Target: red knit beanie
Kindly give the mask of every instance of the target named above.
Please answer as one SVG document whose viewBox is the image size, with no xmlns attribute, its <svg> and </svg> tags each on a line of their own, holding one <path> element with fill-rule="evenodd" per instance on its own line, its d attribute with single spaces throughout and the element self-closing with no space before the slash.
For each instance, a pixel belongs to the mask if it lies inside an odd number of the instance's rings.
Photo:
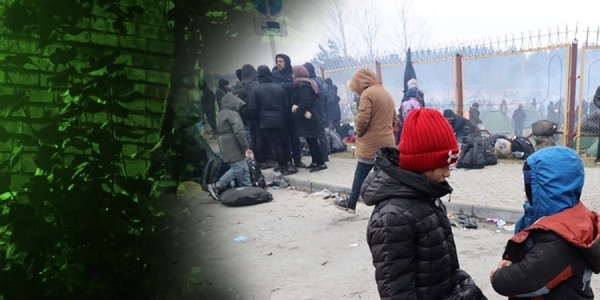
<svg viewBox="0 0 600 300">
<path fill-rule="evenodd" d="M 421 108 L 416 110 L 411 111 L 404 124 L 398 149 L 400 153 L 399 156 L 399 166 L 403 169 L 419 173 L 441 167 L 447 166 L 457 161 L 459 152 L 458 144 L 453 130 L 448 122 L 440 112 L 434 109 L 425 108 Z"/>
</svg>

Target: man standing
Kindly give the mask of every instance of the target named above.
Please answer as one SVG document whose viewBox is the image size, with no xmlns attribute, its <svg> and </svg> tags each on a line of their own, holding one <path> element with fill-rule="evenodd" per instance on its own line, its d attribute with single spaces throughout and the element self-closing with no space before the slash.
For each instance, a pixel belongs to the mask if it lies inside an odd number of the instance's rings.
<svg viewBox="0 0 600 300">
<path fill-rule="evenodd" d="M 482 123 L 482 119 L 481 121 L 480 116 L 479 106 L 478 102 L 474 102 L 469 110 L 469 119 L 474 126 L 475 124 L 476 129 L 480 126 L 477 126 Z M 479 131 L 475 130 L 472 134 L 472 137 L 478 137 L 482 135 Z"/>
<path fill-rule="evenodd" d="M 294 82 L 290 57 L 284 54 L 276 54 L 276 67 L 274 68 L 272 73 L 274 82 L 283 87 L 286 92 L 288 99 L 291 99 L 294 89 Z M 302 155 L 302 147 L 297 133 L 297 129 L 291 112 L 291 104 L 286 117 L 287 123 L 287 132 L 289 137 L 291 150 L 295 167 L 300 168 L 306 168 L 307 166 L 301 161 Z"/>
<path fill-rule="evenodd" d="M 523 109 L 523 104 L 519 102 L 517 110 L 514 111 L 512 117 L 514 129 L 514 132 L 515 136 L 523 136 L 523 131 L 524 125 L 526 118 L 526 114 L 524 110 Z"/>
<path fill-rule="evenodd" d="M 594 96 L 593 99 L 593 104 L 596 106 L 594 107 L 600 108 L 600 86 L 598 86 Z M 599 141 L 597 151 L 597 156 L 595 160 L 595 164 L 600 164 L 600 143 Z M 600 130 L 598 133 L 598 137 L 600 138 Z M 591 106 L 590 109 L 591 111 Z"/>
<path fill-rule="evenodd" d="M 208 86 L 205 80 L 203 78 L 199 83 L 199 88 L 202 92 L 200 103 L 202 111 L 204 114 L 207 121 L 211 128 L 212 137 L 217 139 L 216 110 L 215 106 L 216 102 L 215 94 Z"/>
</svg>

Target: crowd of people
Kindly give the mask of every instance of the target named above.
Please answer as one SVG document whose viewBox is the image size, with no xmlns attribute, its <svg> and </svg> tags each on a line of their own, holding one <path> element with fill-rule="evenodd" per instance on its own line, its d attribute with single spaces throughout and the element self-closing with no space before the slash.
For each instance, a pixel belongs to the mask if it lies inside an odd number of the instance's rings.
<svg viewBox="0 0 600 300">
<path fill-rule="evenodd" d="M 350 196 L 334 200 L 335 207 L 354 214 L 360 196 L 365 204 L 374 208 L 367 226 L 367 240 L 372 256 L 378 290 L 381 299 L 487 299 L 468 272 L 461 269 L 451 226 L 442 197 L 454 191 L 447 180 L 459 156 L 459 141 L 462 136 L 473 134 L 481 121 L 477 103 L 473 103 L 467 120 L 450 110 L 441 111 L 425 106 L 424 95 L 415 82 L 405 91 L 402 103 L 415 101 L 396 110 L 394 100 L 373 71 L 360 68 L 349 82 L 349 88 L 357 96 L 355 124 L 355 154 L 357 161 Z M 568 147 L 554 146 L 538 150 L 526 159 L 523 168 L 525 198 L 523 215 L 515 225 L 515 234 L 508 242 L 497 268 L 491 271 L 489 279 L 495 291 L 504 296 L 528 299 L 594 299 L 591 284 L 592 273 L 600 273 L 600 214 L 590 210 L 580 201 L 585 174 L 581 157 Z M 339 105 L 335 109 L 338 114 L 330 114 L 330 101 L 339 102 L 332 80 L 318 78 L 311 64 L 291 65 L 289 56 L 278 54 L 276 58 L 276 67 L 244 65 L 238 73 L 240 81 L 228 92 L 227 81 L 219 81 L 219 113 L 215 126 L 223 158 L 232 167 L 219 181 L 209 187 L 210 194 L 216 198 L 227 182 L 238 176 L 242 185 L 248 185 L 248 165 L 242 162 L 251 151 L 259 164 L 266 168 L 269 158 L 283 175 L 293 173 L 304 167 L 315 173 L 326 169 L 327 153 L 321 143 L 325 127 L 335 131 L 339 125 Z M 300 136 L 308 143 L 312 161 L 308 166 L 301 161 Z M 512 120 L 524 118 L 521 114 L 523 107 L 519 105 Z M 515 135 L 521 135 L 522 127 L 515 126 Z"/>
<path fill-rule="evenodd" d="M 250 63 L 235 71 L 239 81 L 230 88 L 230 82 L 223 78 L 219 79 L 215 94 L 203 80 L 199 87 L 202 92 L 200 107 L 196 112 L 204 116 L 205 121 L 199 127 L 204 128 L 205 124 L 210 125 L 212 137 L 218 139 L 220 153 L 225 163 L 229 164 L 230 168 L 219 180 L 206 188 L 215 199 L 228 187 L 227 183 L 236 180 L 243 186 L 249 183 L 249 168 L 243 164 L 246 154 L 251 153 L 260 169 L 272 168 L 284 175 L 296 173 L 301 167 L 313 172 L 326 170 L 330 152 L 330 135 L 335 134 L 342 130 L 340 122 L 341 116 L 337 87 L 330 78 L 324 79 L 316 74 L 314 66 L 308 62 L 301 65 L 292 65 L 290 57 L 284 54 L 276 54 L 274 68 L 262 64 L 256 68 Z M 312 161 L 306 165 L 302 160 L 304 144 L 308 147 Z M 217 106 L 219 111 L 217 119 L 216 114 Z"/>
</svg>

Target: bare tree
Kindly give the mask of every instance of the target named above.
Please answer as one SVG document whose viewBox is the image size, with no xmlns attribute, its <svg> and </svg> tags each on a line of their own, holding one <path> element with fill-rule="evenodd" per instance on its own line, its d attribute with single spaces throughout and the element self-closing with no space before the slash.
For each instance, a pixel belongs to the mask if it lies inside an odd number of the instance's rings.
<svg viewBox="0 0 600 300">
<path fill-rule="evenodd" d="M 410 47 L 418 47 L 423 44 L 427 36 L 428 28 L 424 19 L 419 17 L 419 15 L 415 14 L 412 9 L 412 0 L 396 1 L 393 8 L 395 13 L 394 18 L 396 26 L 392 26 L 395 35 L 392 41 L 393 44 L 403 51 L 405 51 Z"/>
<path fill-rule="evenodd" d="M 327 13 L 328 21 L 324 24 L 330 36 L 330 39 L 334 40 L 337 45 L 341 48 L 344 58 L 348 58 L 348 44 L 347 40 L 348 28 L 346 27 L 347 11 L 345 8 L 344 3 L 347 5 L 347 1 L 345 2 L 341 0 L 332 0 L 333 6 L 331 9 L 327 8 L 328 14 Z"/>
<path fill-rule="evenodd" d="M 369 56 L 375 56 L 374 47 L 376 46 L 383 23 L 380 10 L 375 1 L 371 0 L 368 1 L 364 0 L 359 2 L 359 3 L 353 11 L 354 25 L 357 32 L 366 44 Z"/>
</svg>

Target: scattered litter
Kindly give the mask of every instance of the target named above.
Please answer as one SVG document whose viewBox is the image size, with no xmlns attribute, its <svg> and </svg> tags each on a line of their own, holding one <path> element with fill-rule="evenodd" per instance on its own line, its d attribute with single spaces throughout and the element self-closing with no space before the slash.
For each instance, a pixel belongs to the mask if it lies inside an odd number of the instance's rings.
<svg viewBox="0 0 600 300">
<path fill-rule="evenodd" d="M 328 262 L 329 261 L 325 261 L 320 264 L 323 266 L 325 266 Z"/>
<path fill-rule="evenodd" d="M 505 225 L 503 228 L 506 230 L 510 231 L 514 231 L 515 229 L 515 224 L 510 224 L 512 225 Z"/>
<path fill-rule="evenodd" d="M 270 252 L 265 255 L 269 256 L 272 256 L 272 252 Z"/>
<path fill-rule="evenodd" d="M 497 223 L 500 219 L 498 218 L 487 218 L 486 221 L 491 222 Z"/>
<path fill-rule="evenodd" d="M 496 230 L 496 233 L 500 233 L 502 231 L 500 230 Z"/>
<path fill-rule="evenodd" d="M 331 191 L 325 188 L 321 191 L 315 192 L 311 194 L 311 196 L 322 197 L 330 196 L 332 193 Z"/>
<path fill-rule="evenodd" d="M 325 199 L 338 199 L 339 197 L 338 193 L 336 193 L 338 192 L 331 194 L 324 197 L 322 198 Z"/>
<path fill-rule="evenodd" d="M 237 242 L 242 242 L 247 240 L 248 238 L 244 236 L 238 236 L 233 239 L 233 240 Z"/>
<path fill-rule="evenodd" d="M 352 243 L 354 244 L 350 244 L 349 247 L 356 247 L 360 245 L 357 243 Z"/>
<path fill-rule="evenodd" d="M 500 219 L 500 221 L 499 219 L 496 223 L 499 228 L 502 228 L 505 224 L 506 226 L 506 221 Z"/>
<path fill-rule="evenodd" d="M 451 225 L 451 226 L 455 226 L 459 228 L 473 229 L 477 229 L 478 228 L 477 221 L 475 218 L 466 216 L 467 215 L 461 215 L 457 217 L 453 217 L 450 219 Z"/>
</svg>

